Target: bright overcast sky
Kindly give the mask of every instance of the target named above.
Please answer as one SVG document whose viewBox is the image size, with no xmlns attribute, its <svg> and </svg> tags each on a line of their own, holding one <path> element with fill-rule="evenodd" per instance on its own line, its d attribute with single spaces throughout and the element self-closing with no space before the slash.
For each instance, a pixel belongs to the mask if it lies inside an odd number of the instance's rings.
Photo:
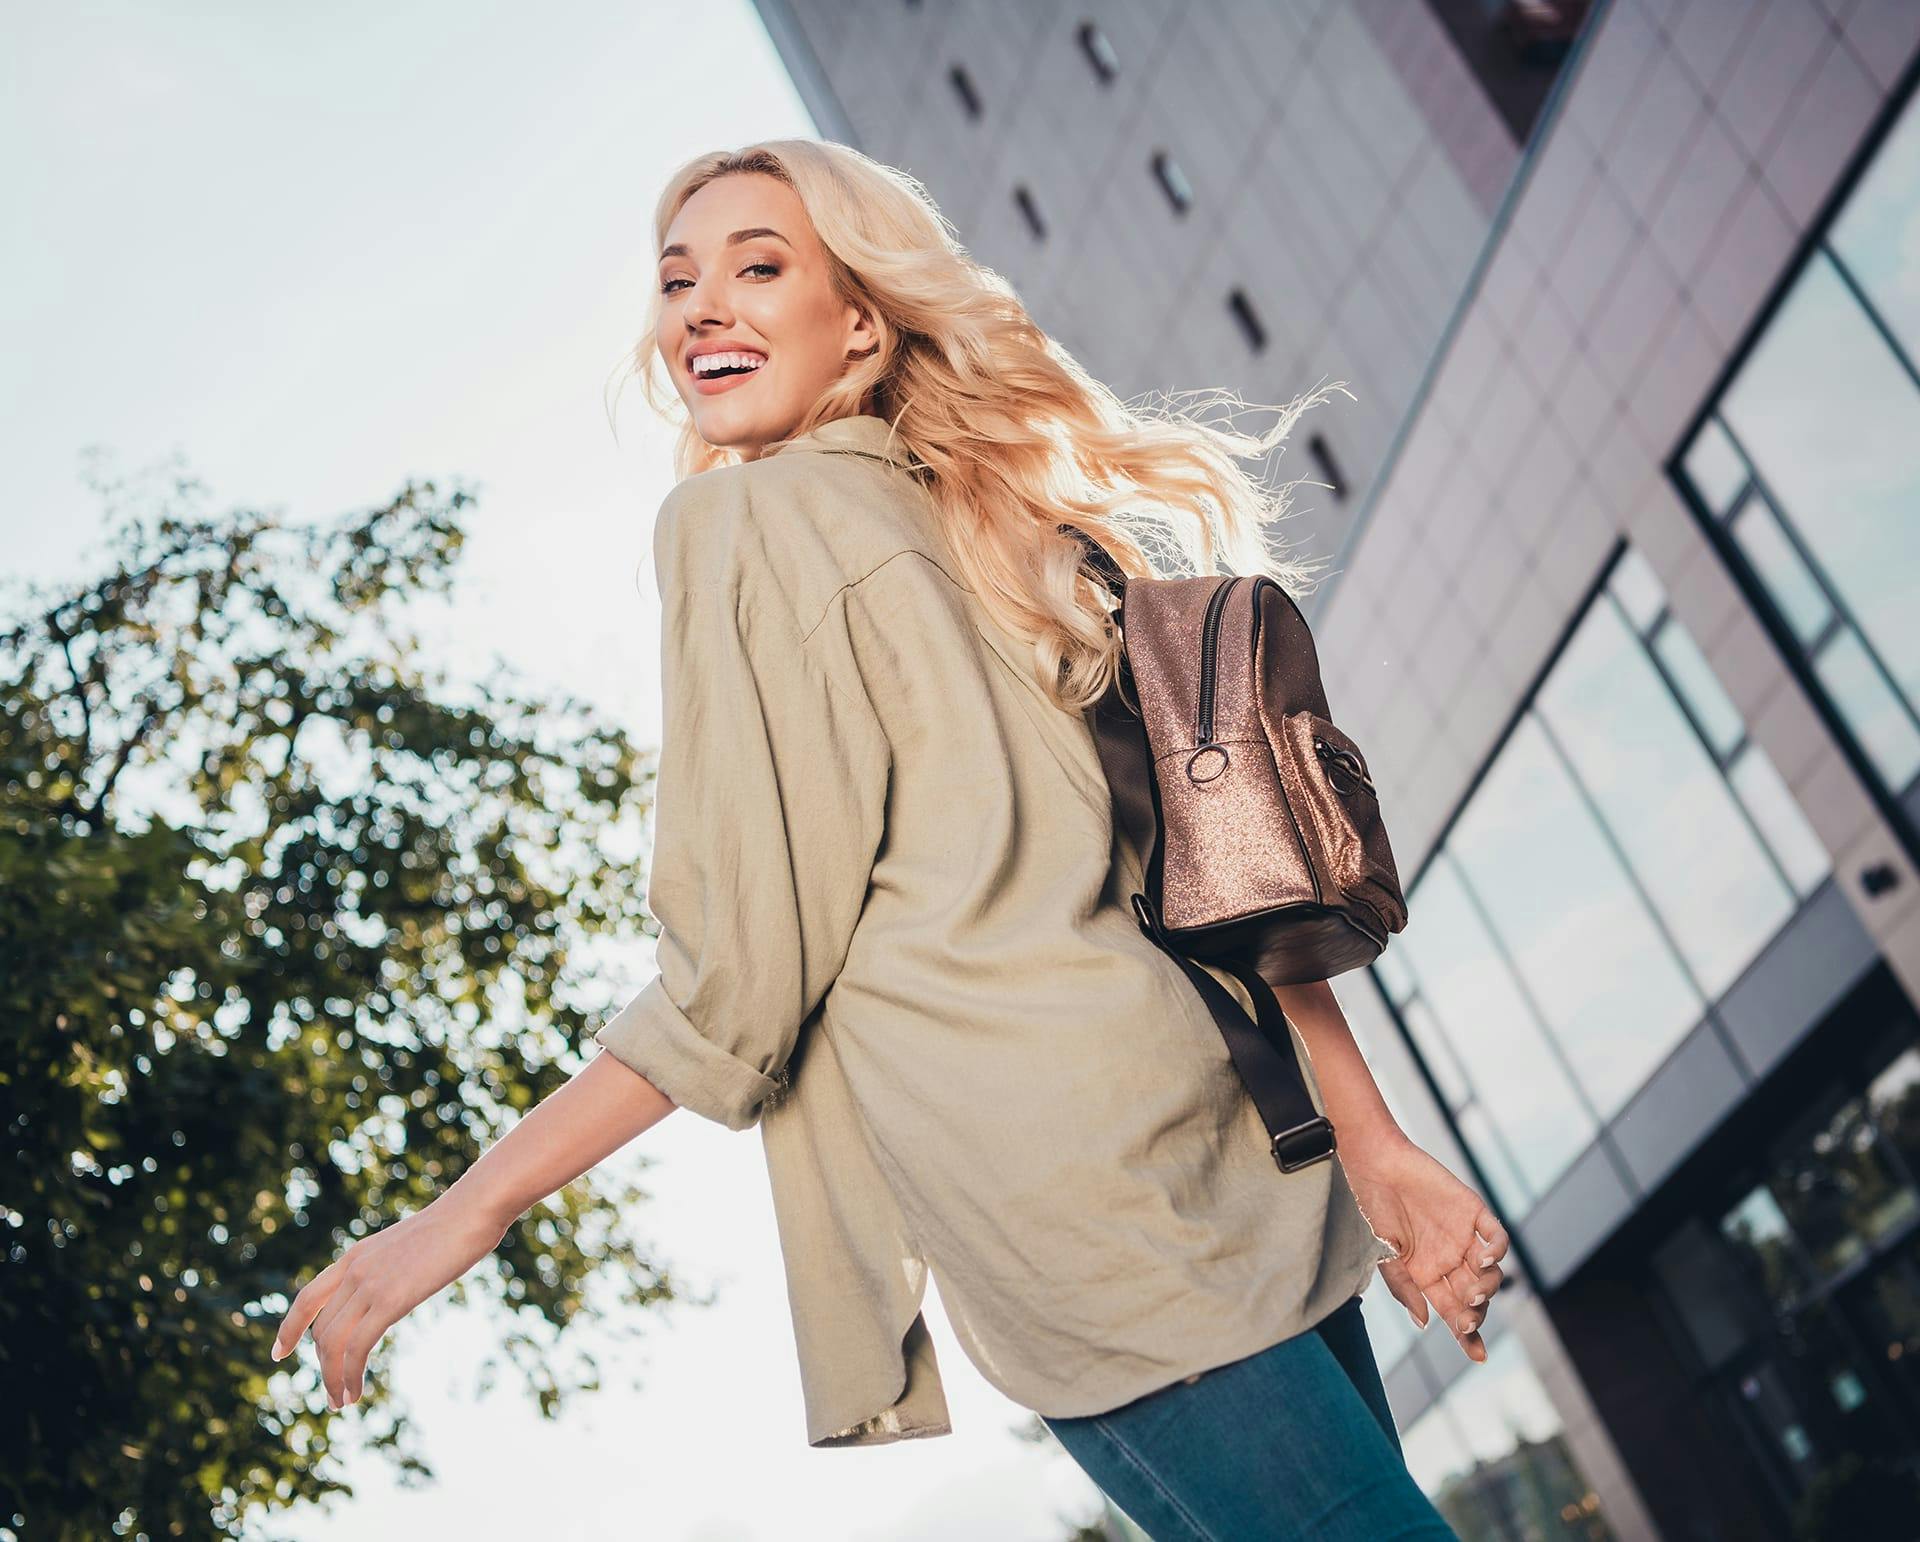
<svg viewBox="0 0 1920 1542">
<path fill-rule="evenodd" d="M 452 645 L 594 701 L 654 743 L 658 724 L 657 609 L 645 560 L 654 513 L 672 478 L 666 436 L 630 385 L 611 428 L 603 395 L 640 322 L 652 274 L 647 221 L 665 175 L 694 152 L 814 131 L 748 0 L 298 6 L 294 4 L 14 4 L 0 61 L 1 268 L 0 541 L 5 576 L 53 581 L 89 569 L 101 522 L 79 474 L 83 448 L 98 444 L 128 473 L 176 457 L 211 488 L 211 502 L 318 518 L 383 502 L 410 474 L 465 481 L 479 493 Z M 677 1113 L 633 1146 L 655 1156 L 646 1230 L 678 1273 L 722 1298 L 657 1321 L 643 1346 L 602 1354 L 607 1390 L 546 1423 L 507 1373 L 481 1398 L 473 1374 L 491 1328 L 483 1314 L 424 1310 L 392 1336 L 390 1366 L 439 1483 L 404 1493 L 374 1454 L 348 1461 L 355 1499 L 273 1521 L 271 1534 L 315 1541 L 423 1535 L 663 1538 L 696 1542 L 1056 1539 L 1089 1510 L 1093 1489 L 1065 1457 L 1011 1438 L 1024 1414 L 979 1379 L 928 1297 L 957 1433 L 863 1450 L 807 1449 L 793 1342 L 759 1138 Z"/>
</svg>

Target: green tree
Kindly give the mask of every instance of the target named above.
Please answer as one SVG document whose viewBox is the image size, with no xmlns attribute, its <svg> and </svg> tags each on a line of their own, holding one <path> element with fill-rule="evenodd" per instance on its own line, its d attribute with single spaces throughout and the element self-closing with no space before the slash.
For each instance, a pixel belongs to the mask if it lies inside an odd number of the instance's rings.
<svg viewBox="0 0 1920 1542">
<path fill-rule="evenodd" d="M 499 675 L 463 682 L 426 663 L 417 608 L 450 590 L 469 495 L 411 482 L 386 506 L 327 525 L 302 525 L 247 511 L 207 516 L 198 484 L 180 477 L 120 521 L 99 579 L 69 593 L 24 597 L 0 638 L 0 1103 L 8 1163 L 0 1187 L 0 1520 L 46 1537 L 233 1535 L 252 1511 L 348 1491 L 330 1454 L 326 1396 L 307 1356 L 269 1362 L 270 1336 L 292 1292 L 350 1240 L 423 1205 L 572 1070 L 607 1001 L 589 955 L 636 944 L 645 924 L 639 858 L 652 768 L 622 733 L 573 701 L 531 701 Z M 602 1277 L 624 1308 L 686 1296 L 627 1229 L 645 1192 L 627 1180 L 573 1185 L 529 1213 L 451 1295 L 493 1297 L 503 1320 L 502 1354 L 550 1416 L 567 1395 L 597 1386 L 597 1366 L 560 1336 Z M 427 1476 L 384 1375 L 369 1375 L 364 1418 L 378 1445 L 415 1476 Z"/>
</svg>

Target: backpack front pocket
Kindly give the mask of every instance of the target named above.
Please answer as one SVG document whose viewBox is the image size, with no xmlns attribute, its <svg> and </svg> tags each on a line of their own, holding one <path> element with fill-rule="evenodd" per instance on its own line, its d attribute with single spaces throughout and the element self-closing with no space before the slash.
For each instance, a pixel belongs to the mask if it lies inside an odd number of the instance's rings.
<svg viewBox="0 0 1920 1542">
<path fill-rule="evenodd" d="M 1305 710 L 1286 714 L 1281 721 L 1283 743 L 1276 748 L 1290 760 L 1287 788 L 1306 806 L 1297 813 L 1319 846 L 1321 865 L 1345 897 L 1373 913 L 1386 933 L 1401 930 L 1407 921 L 1406 909 L 1378 799 L 1366 762 L 1357 744 L 1325 716 Z"/>
</svg>

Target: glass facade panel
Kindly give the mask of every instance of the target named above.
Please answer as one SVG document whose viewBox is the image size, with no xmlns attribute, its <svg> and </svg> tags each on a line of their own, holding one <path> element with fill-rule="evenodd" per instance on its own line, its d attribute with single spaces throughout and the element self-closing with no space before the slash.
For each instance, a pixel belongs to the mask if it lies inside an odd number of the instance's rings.
<svg viewBox="0 0 1920 1542">
<path fill-rule="evenodd" d="M 1873 1080 L 1867 1094 L 1870 1115 L 1883 1137 L 1894 1150 L 1909 1172 L 1920 1170 L 1920 1049 L 1907 1049 Z"/>
<path fill-rule="evenodd" d="M 1485 1367 L 1462 1375 L 1402 1437 L 1410 1469 L 1463 1542 L 1540 1542 L 1544 1539 L 1579 1539 L 1601 1542 L 1613 1535 L 1601 1510 L 1598 1495 L 1575 1464 L 1561 1421 L 1514 1333 L 1506 1333 L 1491 1344 Z"/>
<path fill-rule="evenodd" d="M 1920 522 L 1911 514 L 1920 489 L 1920 390 L 1827 255 L 1819 254 L 1811 262 L 1721 403 L 1720 414 L 1759 471 L 1777 505 L 1792 522 L 1865 638 L 1909 700 L 1920 699 L 1920 607 L 1911 602 L 1920 565 Z"/>
<path fill-rule="evenodd" d="M 1910 1154 L 1920 1093 L 1920 1047 L 1908 1040 L 1858 1061 L 1830 1084 L 1813 1086 L 1814 1109 L 1754 1153 L 1754 1166 L 1698 1250 L 1688 1241 L 1695 1223 L 1654 1251 L 1660 1282 L 1707 1384 L 1744 1431 L 1791 1512 L 1793 1536 L 1819 1537 L 1883 1534 L 1872 1519 L 1912 1516 L 1920 1502 L 1912 1455 L 1920 1446 L 1920 1192 Z"/>
<path fill-rule="evenodd" d="M 1713 523 L 1736 501 L 1728 526 L 1734 551 L 1801 647 L 1804 663 L 1890 796 L 1901 799 L 1920 776 L 1920 552 L 1920 369 L 1920 104 L 1910 101 L 1691 444 L 1680 455 L 1680 472 Z M 1753 481 L 1744 493 L 1737 486 L 1743 466 Z"/>
<path fill-rule="evenodd" d="M 1684 626 L 1674 623 L 1662 626 L 1654 635 L 1654 649 L 1669 680 L 1715 755 L 1724 761 L 1745 737 L 1745 725 L 1740 712 L 1715 675 L 1707 659 Z"/>
<path fill-rule="evenodd" d="M 1619 603 L 1636 631 L 1642 634 L 1648 634 L 1666 607 L 1666 596 L 1664 588 L 1645 559 L 1635 548 L 1629 546 L 1623 549 L 1608 577 L 1607 586 Z"/>
<path fill-rule="evenodd" d="M 1461 1138 L 1473 1153 L 1493 1192 L 1491 1196 L 1501 1214 L 1523 1215 L 1538 1196 L 1529 1186 L 1523 1173 L 1507 1149 L 1505 1140 L 1482 1109 L 1476 1104 L 1459 1113 L 1457 1123 Z"/>
<path fill-rule="evenodd" d="M 1781 865 L 1784 874 L 1798 896 L 1805 899 L 1831 872 L 1830 856 L 1765 750 L 1751 741 L 1728 769 L 1728 780 Z"/>
<path fill-rule="evenodd" d="M 1438 1029 L 1471 1049 L 1469 1077 L 1481 1102 L 1498 1125 L 1536 1193 L 1545 1189 L 1594 1138 L 1598 1126 L 1553 1050 L 1530 1005 L 1449 858 L 1438 855 L 1417 886 L 1418 900 L 1409 900 L 1410 922 L 1398 940 L 1411 964 Z M 1423 1057 L 1445 1055 L 1447 1048 L 1419 1039 L 1419 1025 L 1408 1019 Z"/>
<path fill-rule="evenodd" d="M 1397 951 L 1390 949 L 1381 954 L 1374 967 L 1377 979 L 1384 988 L 1390 1002 L 1397 1006 L 1403 1004 L 1417 987 L 1414 980 Z"/>
<path fill-rule="evenodd" d="M 1820 682 L 1853 731 L 1862 748 L 1889 788 L 1902 789 L 1920 772 L 1920 727 L 1916 725 L 1906 704 L 1902 702 L 1855 632 L 1849 629 L 1837 634 L 1813 661 Z"/>
<path fill-rule="evenodd" d="M 1920 356 L 1920 197 L 1920 113 L 1909 107 L 1888 135 L 1827 236 L 1827 242 L 1909 358 Z"/>
<path fill-rule="evenodd" d="M 1794 896 L 1728 789 L 1717 763 L 1647 655 L 1611 606 L 1596 606 L 1581 624 L 1540 692 L 1538 710 L 1625 856 L 1628 866 L 1692 974 L 1691 981 L 1675 980 L 1664 957 L 1649 957 L 1646 983 L 1632 1003 L 1672 1028 L 1663 1050 L 1696 1021 L 1707 999 L 1719 996 L 1795 908 Z M 1704 695 L 1731 717 L 1730 738 L 1745 737 L 1740 717 L 1677 621 L 1669 617 L 1656 635 L 1682 654 L 1692 648 Z M 1641 1061 L 1628 1089 L 1638 1085 L 1652 1064 Z"/>
<path fill-rule="evenodd" d="M 1376 1273 L 1363 1292 L 1361 1299 L 1362 1314 L 1375 1359 L 1383 1371 L 1396 1364 L 1418 1339 L 1420 1333 L 1402 1305 L 1396 1300 Z"/>
<path fill-rule="evenodd" d="M 1409 1000 L 1403 1009 L 1404 1018 L 1423 1050 L 1423 1058 L 1448 1107 L 1456 1112 L 1471 1100 L 1471 1089 L 1450 1043 L 1433 1014 L 1430 1004 L 1424 997 Z"/>
<path fill-rule="evenodd" d="M 1447 841 L 1449 848 L 1595 1108 L 1605 1117 L 1618 1110 L 1669 1049 L 1699 1017 L 1704 1005 L 1632 881 L 1619 853 L 1534 715 L 1521 721 Z M 1468 1062 L 1476 1067 L 1487 1052 L 1475 1041 Z"/>
<path fill-rule="evenodd" d="M 1803 644 L 1812 647 L 1834 617 L 1833 609 L 1820 585 L 1783 528 L 1771 505 L 1758 495 L 1746 502 L 1729 527 L 1748 561 L 1778 605 L 1790 628 Z"/>
<path fill-rule="evenodd" d="M 1746 486 L 1750 475 L 1746 462 L 1724 429 L 1718 423 L 1710 421 L 1688 452 L 1685 463 L 1687 472 L 1709 510 L 1716 515 L 1725 517 Z"/>
<path fill-rule="evenodd" d="M 1627 547 L 1409 893 L 1409 925 L 1394 947 L 1395 966 L 1376 975 L 1505 1214 L 1522 1220 L 1743 971 L 1829 871 L 1826 852 L 1699 648 L 1671 612 L 1656 574 Z"/>
</svg>

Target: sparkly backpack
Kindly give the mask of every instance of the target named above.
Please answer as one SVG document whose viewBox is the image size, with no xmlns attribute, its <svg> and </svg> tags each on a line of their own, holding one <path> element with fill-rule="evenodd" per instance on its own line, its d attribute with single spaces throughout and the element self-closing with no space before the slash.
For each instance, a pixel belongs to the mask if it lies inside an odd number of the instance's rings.
<svg viewBox="0 0 1920 1542">
<path fill-rule="evenodd" d="M 1309 625 L 1290 595 L 1267 574 L 1130 580 L 1101 543 L 1073 525 L 1060 525 L 1089 549 L 1083 563 L 1118 600 L 1113 616 L 1122 641 L 1119 675 L 1090 715 L 1116 814 L 1144 856 L 1144 888 L 1131 901 L 1141 931 L 1180 963 L 1211 1009 L 1270 1136 L 1272 1154 L 1283 1173 L 1326 1159 L 1336 1147 L 1333 1125 L 1314 1107 L 1286 1019 L 1270 986 L 1322 980 L 1372 962 L 1407 921 L 1406 905 L 1367 762 L 1358 745 L 1331 720 Z M 1250 1015 L 1200 960 L 1238 978 L 1256 1008 Z"/>
</svg>

